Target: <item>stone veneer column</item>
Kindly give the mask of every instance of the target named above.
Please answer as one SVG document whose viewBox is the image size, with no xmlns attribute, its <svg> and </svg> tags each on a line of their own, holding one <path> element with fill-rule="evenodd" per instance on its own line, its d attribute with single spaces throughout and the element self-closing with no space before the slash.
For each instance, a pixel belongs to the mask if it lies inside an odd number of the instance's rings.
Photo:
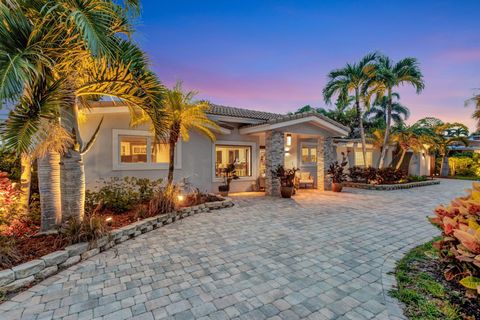
<svg viewBox="0 0 480 320">
<path fill-rule="evenodd" d="M 266 176 L 265 181 L 265 192 L 267 196 L 280 196 L 280 180 L 276 177 L 273 176 L 272 171 L 276 169 L 278 165 L 284 165 L 284 133 L 277 131 L 266 131 L 265 144 Z"/>
<path fill-rule="evenodd" d="M 331 163 L 337 160 L 336 157 L 336 152 L 335 148 L 333 144 L 332 138 L 326 137 L 318 137 L 317 158 L 317 188 L 322 191 L 331 190 L 331 179 L 326 173 Z"/>
</svg>

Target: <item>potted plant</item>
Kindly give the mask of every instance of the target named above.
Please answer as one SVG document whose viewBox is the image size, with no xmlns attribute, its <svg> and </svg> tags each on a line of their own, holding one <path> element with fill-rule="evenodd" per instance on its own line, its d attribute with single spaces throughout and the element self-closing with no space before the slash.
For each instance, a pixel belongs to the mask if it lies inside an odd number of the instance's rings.
<svg viewBox="0 0 480 320">
<path fill-rule="evenodd" d="M 284 198 L 291 198 L 291 197 L 294 193 L 294 184 L 295 174 L 299 169 L 295 168 L 289 169 L 285 169 L 283 165 L 279 165 L 275 170 L 272 170 L 272 174 L 280 179 L 281 185 L 281 196 Z"/>
<path fill-rule="evenodd" d="M 232 164 L 228 164 L 225 168 L 222 169 L 223 184 L 218 187 L 219 193 L 223 196 L 228 196 L 228 194 L 230 190 L 230 185 L 231 181 L 239 178 L 236 174 L 235 165 L 234 163 L 230 163 Z"/>
<path fill-rule="evenodd" d="M 331 177 L 332 181 L 332 191 L 335 192 L 341 192 L 343 188 L 343 182 L 347 180 L 347 175 L 345 172 L 345 168 L 348 164 L 346 156 L 342 153 L 343 158 L 341 163 L 340 164 L 337 160 L 331 164 L 330 165 L 328 171 L 327 169 L 327 174 Z"/>
</svg>

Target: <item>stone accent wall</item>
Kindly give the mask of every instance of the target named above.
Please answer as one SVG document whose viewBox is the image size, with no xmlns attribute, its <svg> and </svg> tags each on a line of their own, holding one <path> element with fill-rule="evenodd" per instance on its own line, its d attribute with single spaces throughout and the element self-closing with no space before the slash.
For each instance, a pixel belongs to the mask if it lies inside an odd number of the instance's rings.
<svg viewBox="0 0 480 320">
<path fill-rule="evenodd" d="M 331 163 L 337 160 L 336 150 L 333 144 L 332 138 L 328 137 L 321 137 L 318 139 L 317 156 L 317 188 L 322 191 L 331 190 L 331 180 L 326 173 Z"/>
<path fill-rule="evenodd" d="M 265 188 L 265 192 L 267 196 L 280 196 L 280 180 L 272 175 L 271 171 L 275 169 L 279 165 L 284 165 L 284 133 L 279 131 L 266 131 L 265 144 L 266 171 Z"/>
</svg>

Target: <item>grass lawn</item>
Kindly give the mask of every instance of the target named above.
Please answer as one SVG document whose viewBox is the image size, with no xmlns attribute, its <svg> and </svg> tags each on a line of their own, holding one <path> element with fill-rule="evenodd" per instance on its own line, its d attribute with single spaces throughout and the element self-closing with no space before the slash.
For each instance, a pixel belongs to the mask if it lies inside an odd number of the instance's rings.
<svg viewBox="0 0 480 320">
<path fill-rule="evenodd" d="M 478 301 L 472 301 L 465 298 L 463 290 L 454 283 L 444 280 L 442 267 L 438 260 L 435 250 L 431 247 L 434 240 L 411 250 L 397 265 L 395 272 L 397 281 L 397 288 L 389 293 L 393 296 L 398 299 L 405 305 L 404 314 L 410 319 L 419 319 L 430 320 L 443 319 L 448 320 L 463 319 L 479 319 L 480 309 L 479 311 Z M 470 318 L 467 316 L 474 316 Z"/>
</svg>

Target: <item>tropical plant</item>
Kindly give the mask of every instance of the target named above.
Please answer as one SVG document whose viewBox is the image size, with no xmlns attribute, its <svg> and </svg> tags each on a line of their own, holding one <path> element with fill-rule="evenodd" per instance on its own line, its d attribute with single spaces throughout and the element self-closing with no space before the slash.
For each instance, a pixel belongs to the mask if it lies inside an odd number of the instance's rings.
<svg viewBox="0 0 480 320">
<path fill-rule="evenodd" d="M 179 202 L 178 197 L 180 190 L 178 187 L 173 184 L 167 184 L 167 186 L 159 190 L 155 193 L 153 198 L 149 202 L 148 212 L 149 216 L 168 213 L 175 211 L 179 206 Z"/>
<path fill-rule="evenodd" d="M 388 96 L 384 96 L 374 102 L 370 109 L 365 112 L 366 122 L 371 124 L 377 128 L 386 128 L 387 121 L 388 105 Z M 391 118 L 394 124 L 401 124 L 405 122 L 410 116 L 410 112 L 408 108 L 397 101 L 392 103 Z M 392 93 L 392 97 L 396 98 L 397 100 L 401 99 L 398 93 Z"/>
<path fill-rule="evenodd" d="M 375 100 L 382 101 L 385 96 L 386 102 L 386 124 L 384 141 L 379 164 L 379 168 L 383 168 L 388 147 L 392 118 L 394 93 L 393 89 L 401 85 L 408 84 L 412 85 L 416 90 L 417 94 L 421 93 L 425 85 L 423 80 L 423 76 L 420 70 L 417 59 L 413 58 L 406 58 L 394 63 L 389 57 L 382 55 L 377 55 L 374 67 L 368 70 L 369 76 L 369 80 L 365 82 L 362 90 L 367 98 L 368 102 L 373 95 L 377 96 Z"/>
<path fill-rule="evenodd" d="M 468 145 L 468 128 L 464 125 L 460 123 L 447 123 L 436 126 L 433 129 L 435 133 L 434 145 L 434 149 L 438 152 L 442 159 L 441 163 L 440 176 L 448 176 L 450 169 L 448 160 L 451 146 L 458 145 Z"/>
<path fill-rule="evenodd" d="M 354 127 L 359 129 L 362 142 L 362 151 L 365 164 L 366 162 L 366 141 L 363 123 L 363 113 L 360 104 L 364 97 L 362 88 L 364 87 L 368 79 L 368 75 L 373 68 L 373 64 L 377 56 L 376 52 L 365 56 L 357 63 L 347 63 L 345 67 L 331 71 L 328 75 L 328 81 L 323 91 L 323 96 L 326 104 L 331 104 L 333 96 L 337 95 L 337 99 L 344 103 L 350 99 L 350 94 L 353 94 L 355 105 L 356 119 L 356 124 Z"/>
<path fill-rule="evenodd" d="M 397 126 L 393 128 L 392 133 L 391 140 L 397 144 L 401 151 L 400 157 L 396 165 L 396 169 L 400 169 L 403 163 L 406 153 L 410 150 L 417 152 L 424 151 L 428 148 L 425 147 L 434 140 L 431 134 L 431 131 L 426 128 L 416 125 L 409 126 L 404 124 Z"/>
<path fill-rule="evenodd" d="M 284 187 L 294 187 L 294 183 L 296 172 L 300 170 L 298 168 L 286 169 L 283 165 L 279 165 L 273 170 L 272 171 L 272 175 L 280 179 L 281 186 Z"/>
<path fill-rule="evenodd" d="M 442 239 L 434 245 L 440 250 L 441 256 L 448 264 L 444 273 L 447 280 L 450 281 L 455 280 L 465 287 L 471 295 L 476 295 L 480 290 L 480 227 L 479 223 L 480 209 L 480 183 L 474 182 L 467 196 L 454 199 L 449 206 L 445 206 L 441 205 L 435 209 L 435 216 L 429 218 L 430 222 L 440 228 L 442 232 Z"/>
<path fill-rule="evenodd" d="M 92 214 L 93 215 L 88 215 L 83 219 L 81 220 L 75 217 L 71 217 L 61 226 L 60 232 L 65 241 L 71 244 L 82 242 L 93 242 L 99 240 L 99 239 L 108 235 L 108 229 L 106 224 L 105 219 L 98 215 Z"/>
<path fill-rule="evenodd" d="M 0 172 L 0 231 L 2 230 L 1 226 L 7 224 L 13 220 L 17 213 L 18 202 L 20 198 L 20 191 L 8 177 L 8 174 L 4 172 Z"/>
<path fill-rule="evenodd" d="M 348 164 L 347 158 L 346 157 L 344 153 L 342 153 L 342 160 L 341 162 L 337 161 L 332 162 L 327 170 L 327 174 L 331 177 L 333 183 L 341 183 L 347 180 L 347 172 L 346 174 L 345 169 Z"/>
<path fill-rule="evenodd" d="M 124 1 L 122 5 L 115 1 L 93 0 L 79 0 L 74 2 L 67 0 L 40 2 L 32 0 L 26 1 L 12 0 L 0 4 L 0 91 L 0 102 L 10 102 L 14 107 L 3 129 L 5 146 L 19 154 L 28 154 L 45 140 L 42 133 L 49 130 L 52 125 L 61 125 L 72 137 L 73 141 L 67 144 L 67 149 L 61 160 L 59 154 L 50 150 L 43 159 L 44 165 L 39 162 L 39 174 L 49 178 L 39 180 L 40 185 L 51 184 L 49 188 L 41 187 L 41 202 L 50 201 L 41 207 L 47 221 L 60 222 L 63 210 L 65 217 L 76 216 L 82 220 L 85 189 L 82 157 L 92 146 L 101 123 L 90 141 L 83 141 L 78 128 L 78 108 L 89 106 L 88 101 L 92 99 L 97 100 L 104 96 L 115 97 L 123 101 L 130 107 L 134 120 L 148 115 L 152 118 L 156 136 L 163 132 L 161 101 L 163 88 L 152 72 L 148 70 L 148 64 L 143 52 L 124 37 L 131 34 L 132 30 L 130 18 L 138 7 L 138 1 Z M 49 229 L 53 224 L 45 224 L 43 230 Z"/>
<path fill-rule="evenodd" d="M 173 180 L 175 157 L 175 150 L 177 142 L 181 138 L 185 141 L 189 140 L 191 130 L 194 130 L 208 137 L 211 141 L 215 141 L 216 137 L 212 130 L 219 130 L 218 125 L 207 117 L 206 112 L 210 107 L 208 102 L 202 101 L 194 101 L 197 92 L 193 91 L 185 92 L 182 87 L 182 82 L 178 81 L 173 89 L 167 90 L 163 101 L 163 105 L 165 112 L 165 126 L 169 129 L 161 137 L 161 141 L 167 141 L 169 146 L 169 168 L 167 180 L 168 184 L 172 184 Z"/>
</svg>

